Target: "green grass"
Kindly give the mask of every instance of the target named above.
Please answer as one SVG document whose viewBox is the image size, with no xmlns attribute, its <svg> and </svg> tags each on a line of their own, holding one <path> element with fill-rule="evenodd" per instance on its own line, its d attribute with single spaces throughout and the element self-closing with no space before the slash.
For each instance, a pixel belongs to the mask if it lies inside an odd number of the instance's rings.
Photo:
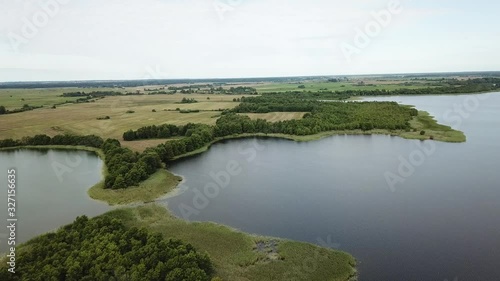
<svg viewBox="0 0 500 281">
<path fill-rule="evenodd" d="M 239 281 L 257 280 L 261 281 L 282 280 L 295 280 L 348 281 L 355 273 L 355 259 L 346 253 L 323 248 L 310 244 L 274 238 L 249 235 L 218 224 L 211 223 L 187 222 L 174 217 L 163 207 L 153 204 L 143 206 L 114 210 L 104 215 L 121 219 L 127 226 L 145 227 L 161 233 L 168 238 L 180 239 L 191 244 L 199 251 L 208 253 L 216 269 L 216 275 L 224 280 Z M 259 252 L 255 250 L 256 242 L 268 242 L 277 241 L 277 253 Z"/>
<path fill-rule="evenodd" d="M 418 139 L 425 140 L 431 138 L 438 141 L 449 142 L 465 142 L 466 138 L 465 134 L 461 131 L 455 130 L 448 126 L 438 124 L 434 118 L 424 111 L 419 111 L 419 115 L 410 122 L 412 128 L 416 129 L 416 132 L 402 132 L 401 137 L 409 139 Z M 425 131 L 425 135 L 420 135 L 420 131 Z"/>
<path fill-rule="evenodd" d="M 104 181 L 100 182 L 89 189 L 88 193 L 90 197 L 96 200 L 104 201 L 111 205 L 121 205 L 139 202 L 140 203 L 144 203 L 151 202 L 168 193 L 174 189 L 183 178 L 174 175 L 165 169 L 160 169 L 146 180 L 142 182 L 137 186 L 129 187 L 125 189 L 120 189 L 116 190 L 110 189 L 104 189 Z"/>
</svg>

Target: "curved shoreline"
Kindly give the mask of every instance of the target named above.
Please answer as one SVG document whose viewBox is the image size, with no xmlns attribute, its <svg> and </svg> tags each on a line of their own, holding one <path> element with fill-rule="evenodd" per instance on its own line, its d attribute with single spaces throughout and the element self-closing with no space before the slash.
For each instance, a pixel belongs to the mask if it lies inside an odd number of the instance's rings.
<svg viewBox="0 0 500 281">
<path fill-rule="evenodd" d="M 388 135 L 410 140 L 419 140 L 423 141 L 428 140 L 448 142 L 452 143 L 465 142 L 466 138 L 463 132 L 455 130 L 448 126 L 438 124 L 436 120 L 425 111 L 419 111 L 419 116 L 413 119 L 413 126 L 426 125 L 419 122 L 419 118 L 423 118 L 420 122 L 424 120 L 428 122 L 427 126 L 435 126 L 442 130 L 430 132 L 443 133 L 433 137 L 426 135 L 421 135 L 417 132 L 408 132 L 401 130 L 396 130 L 392 131 L 383 129 L 376 129 L 368 131 L 356 130 L 334 131 L 328 131 L 312 135 L 306 135 L 302 136 L 283 134 L 249 133 L 233 135 L 218 138 L 198 149 L 175 157 L 171 160 L 174 162 L 178 160 L 189 158 L 203 153 L 209 150 L 212 145 L 229 140 L 252 138 L 271 138 L 301 142 L 314 141 L 333 136 L 344 135 L 362 135 L 366 136 L 377 135 Z M 111 206 L 124 206 L 136 203 L 147 203 L 164 199 L 170 197 L 182 180 L 182 175 L 175 175 L 168 170 L 168 166 L 161 169 L 144 181 L 137 187 L 129 187 L 122 190 L 103 189 L 104 179 L 107 174 L 107 167 L 103 162 L 102 173 L 102 180 L 87 190 L 87 193 L 91 199 L 104 202 Z M 0 151 L 23 149 L 50 149 L 73 150 L 81 150 L 93 152 L 105 163 L 105 156 L 102 150 L 94 147 L 62 145 L 48 145 L 46 146 L 20 146 L 16 147 L 0 148 Z M 154 181 L 158 177 L 162 177 L 166 179 L 174 180 L 171 185 L 149 186 L 150 193 L 139 192 L 145 188 L 143 182 L 147 186 L 150 180 Z M 454 135 L 446 135 L 447 132 Z M 421 129 L 429 129 L 425 127 Z"/>
</svg>

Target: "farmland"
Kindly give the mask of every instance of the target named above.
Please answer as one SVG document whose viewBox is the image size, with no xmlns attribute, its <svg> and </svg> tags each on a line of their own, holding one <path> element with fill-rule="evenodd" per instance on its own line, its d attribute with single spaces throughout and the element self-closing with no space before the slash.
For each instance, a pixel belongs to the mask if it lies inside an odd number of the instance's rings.
<svg viewBox="0 0 500 281">
<path fill-rule="evenodd" d="M 61 102 L 69 98 L 57 97 L 65 90 L 57 89 L 37 90 L 0 90 L 0 104 L 7 104 L 11 107 L 16 108 L 25 103 L 36 105 L 46 105 L 44 108 L 26 112 L 2 116 L 2 121 L 0 125 L 0 138 L 13 138 L 17 139 L 38 134 L 46 134 L 50 136 L 67 133 L 72 134 L 93 134 L 106 138 L 112 138 L 121 139 L 123 132 L 130 129 L 136 129 L 148 125 L 156 125 L 168 123 L 178 125 L 193 123 L 214 124 L 220 114 L 219 110 L 234 108 L 238 103 L 233 101 L 234 96 L 218 95 L 201 95 L 191 94 L 124 96 L 114 96 L 101 99 L 91 103 L 69 104 L 60 105 L 54 109 L 47 106 L 55 102 Z M 183 104 L 177 103 L 187 96 L 200 102 L 189 104 Z M 177 108 L 181 110 L 199 110 L 199 112 L 187 113 L 180 113 Z M 15 92 L 16 101 L 10 101 L 10 93 Z M 97 120 L 108 115 L 110 119 Z M 134 113 L 127 113 L 127 111 L 134 111 Z"/>
</svg>

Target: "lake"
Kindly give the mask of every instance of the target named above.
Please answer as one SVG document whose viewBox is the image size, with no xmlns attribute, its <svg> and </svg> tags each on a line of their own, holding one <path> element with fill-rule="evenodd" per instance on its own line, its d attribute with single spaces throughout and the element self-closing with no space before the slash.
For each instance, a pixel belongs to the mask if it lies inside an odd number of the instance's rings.
<svg viewBox="0 0 500 281">
<path fill-rule="evenodd" d="M 78 216 L 82 215 L 95 216 L 103 213 L 110 209 L 106 204 L 92 200 L 87 194 L 87 190 L 102 179 L 102 171 L 103 163 L 95 153 L 85 151 L 61 150 L 34 150 L 20 149 L 18 150 L 0 151 L 0 180 L 2 188 L 0 195 L 0 219 L 3 226 L 0 232 L 0 252 L 6 252 L 7 248 L 6 238 L 7 230 L 7 174 L 8 169 L 15 168 L 17 184 L 16 188 L 17 234 L 17 243 L 24 242 L 36 236 L 58 228 L 63 225 L 70 223 Z"/>
<path fill-rule="evenodd" d="M 451 96 L 405 96 L 369 98 L 365 100 L 390 100 L 413 105 L 434 115 L 439 122 L 464 131 L 467 137 L 467 143 L 423 142 L 382 135 L 366 136 L 333 136 L 317 141 L 302 143 L 277 139 L 255 139 L 233 140 L 215 144 L 206 153 L 176 162 L 170 167 L 171 171 L 185 178 L 178 195 L 163 201 L 177 216 L 193 221 L 213 221 L 234 227 L 247 232 L 299 240 L 339 249 L 353 254 L 359 262 L 360 281 L 445 280 L 498 280 L 500 273 L 500 171 L 500 93 Z"/>
</svg>

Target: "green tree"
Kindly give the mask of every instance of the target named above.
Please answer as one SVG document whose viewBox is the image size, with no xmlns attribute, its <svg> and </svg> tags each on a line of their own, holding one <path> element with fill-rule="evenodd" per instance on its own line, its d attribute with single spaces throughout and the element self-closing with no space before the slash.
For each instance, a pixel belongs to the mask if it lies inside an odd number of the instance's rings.
<svg viewBox="0 0 500 281">
<path fill-rule="evenodd" d="M 112 188 L 115 189 L 122 189 L 127 187 L 126 184 L 126 183 L 122 175 L 118 175 L 115 180 Z"/>
</svg>

